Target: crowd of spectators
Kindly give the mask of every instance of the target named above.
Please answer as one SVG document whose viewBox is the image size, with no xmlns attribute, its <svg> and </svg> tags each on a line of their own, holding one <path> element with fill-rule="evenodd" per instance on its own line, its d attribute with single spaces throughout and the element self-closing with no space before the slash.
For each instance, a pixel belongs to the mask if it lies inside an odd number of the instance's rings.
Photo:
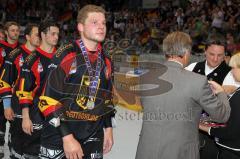
<svg viewBox="0 0 240 159">
<path fill-rule="evenodd" d="M 180 4 L 176 5 L 171 1 L 159 0 L 159 6 L 155 9 L 149 10 L 145 10 L 141 9 L 137 11 L 135 10 L 129 10 L 124 8 L 121 10 L 112 14 L 113 18 L 109 18 L 113 27 L 109 30 L 112 34 L 108 34 L 112 40 L 113 39 L 113 33 L 115 36 L 115 40 L 119 37 L 123 37 L 137 41 L 140 46 L 148 45 L 161 47 L 162 40 L 168 33 L 176 30 L 180 30 L 189 33 L 193 39 L 194 45 L 193 50 L 193 54 L 202 53 L 204 47 L 204 43 L 209 37 L 220 33 L 227 37 L 227 51 L 233 54 L 240 49 L 239 41 L 240 39 L 240 34 L 238 30 L 240 29 L 240 13 L 239 9 L 240 3 L 239 1 L 229 0 L 200 0 L 186 1 Z"/>
<path fill-rule="evenodd" d="M 194 41 L 193 53 L 197 53 L 202 52 L 202 47 L 205 41 L 208 37 L 218 33 L 222 33 L 226 36 L 228 44 L 228 51 L 233 53 L 240 49 L 239 41 L 240 39 L 240 34 L 238 31 L 240 28 L 240 10 L 239 12 L 240 2 L 237 0 L 178 0 L 174 1 L 168 0 L 159 0 L 158 6 L 153 9 L 145 9 L 138 6 L 134 7 L 129 7 L 127 1 L 119 0 L 112 2 L 107 0 L 103 1 L 95 0 L 48 0 L 44 1 L 18 0 L 1 0 L 0 7 L 0 19 L 2 23 L 8 20 L 15 20 L 21 24 L 23 30 L 27 22 L 39 22 L 48 19 L 53 19 L 58 21 L 61 28 L 61 43 L 76 37 L 76 21 L 72 20 L 76 18 L 78 9 L 88 3 L 93 3 L 104 6 L 107 12 L 107 26 L 108 28 L 107 41 L 118 41 L 122 39 L 130 39 L 130 43 L 134 46 L 144 48 L 146 52 L 160 52 L 162 40 L 167 33 L 177 30 L 181 30 L 190 34 Z"/>
</svg>

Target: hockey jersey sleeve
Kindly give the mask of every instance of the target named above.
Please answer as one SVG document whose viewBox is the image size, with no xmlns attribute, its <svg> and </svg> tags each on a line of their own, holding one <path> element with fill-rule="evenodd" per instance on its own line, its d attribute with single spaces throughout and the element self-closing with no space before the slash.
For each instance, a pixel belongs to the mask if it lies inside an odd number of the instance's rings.
<svg viewBox="0 0 240 159">
<path fill-rule="evenodd" d="M 75 55 L 75 53 L 71 51 L 72 47 L 72 45 L 65 45 L 61 47 L 60 47 L 56 53 L 55 56 L 52 61 L 52 67 L 47 80 L 46 83 L 43 93 L 40 97 L 39 99 L 40 99 L 38 106 L 41 112 L 49 123 L 55 127 L 60 131 L 62 136 L 65 136 L 71 133 L 68 128 L 66 123 L 62 121 L 60 125 L 53 124 L 55 123 L 50 121 L 57 119 L 59 120 L 65 108 L 64 108 L 63 104 L 69 94 L 65 94 L 66 88 L 64 81 L 67 76 L 72 62 Z"/>
<path fill-rule="evenodd" d="M 33 103 L 34 90 L 35 90 L 37 86 L 37 82 L 36 73 L 33 72 L 37 70 L 37 66 L 38 60 L 36 54 L 37 53 L 32 53 L 31 55 L 27 56 L 23 65 L 21 69 L 19 80 L 16 93 L 19 100 L 19 104 L 22 108 L 31 107 Z"/>
<path fill-rule="evenodd" d="M 16 67 L 16 63 L 15 63 L 19 57 L 18 57 L 20 53 L 20 49 L 18 48 L 16 49 L 14 49 L 11 53 L 10 51 L 9 56 L 6 57 L 4 62 L 3 65 L 0 78 L 0 97 L 3 98 L 8 98 L 12 96 L 12 88 L 17 81 L 18 72 Z"/>
<path fill-rule="evenodd" d="M 58 109 L 62 107 L 62 105 L 61 100 L 63 96 L 63 91 L 62 93 L 63 87 L 63 83 L 65 76 L 66 76 L 64 71 L 59 67 L 54 69 L 53 69 L 49 75 L 48 79 L 46 82 L 46 84 L 43 93 L 40 97 L 40 101 L 38 106 L 40 110 L 45 117 L 54 116 Z"/>
<path fill-rule="evenodd" d="M 60 119 L 65 109 L 63 99 L 64 101 L 67 97 L 68 96 L 64 94 L 64 80 L 66 76 L 66 74 L 63 69 L 59 66 L 51 71 L 47 80 L 44 92 L 40 98 L 39 97 L 40 100 L 38 106 L 41 112 L 44 116 L 46 121 L 50 123 L 53 126 L 60 130 L 61 136 L 65 136 L 71 133 L 66 123 L 61 121 L 61 123 L 60 124 Z M 55 120 L 58 120 L 59 124 L 57 124 L 53 122 L 51 122 Z"/>
<path fill-rule="evenodd" d="M 105 103 L 105 108 L 107 113 L 105 114 L 104 121 L 104 127 L 106 128 L 111 127 L 113 126 L 112 122 L 112 118 L 114 118 L 116 111 L 114 107 L 113 98 L 113 84 L 114 80 L 113 71 L 113 64 L 110 57 L 105 54 L 105 64 L 106 76 L 108 76 L 108 87 L 106 91 L 107 91 L 107 95 Z"/>
</svg>

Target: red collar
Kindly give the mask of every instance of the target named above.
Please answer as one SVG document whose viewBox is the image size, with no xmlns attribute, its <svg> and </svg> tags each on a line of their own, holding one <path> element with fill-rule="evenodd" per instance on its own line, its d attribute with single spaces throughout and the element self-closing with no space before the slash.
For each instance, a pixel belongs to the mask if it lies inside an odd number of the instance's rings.
<svg viewBox="0 0 240 159">
<path fill-rule="evenodd" d="M 0 43 L 1 43 L 9 47 L 13 48 L 13 49 L 17 47 L 18 43 L 18 41 L 13 44 L 11 44 L 5 41 L 1 40 Z"/>
<path fill-rule="evenodd" d="M 27 54 L 31 54 L 31 52 L 26 46 L 26 44 L 22 44 L 24 45 L 21 45 L 21 47 Z"/>
<path fill-rule="evenodd" d="M 35 49 L 37 50 L 35 51 L 37 51 L 41 54 L 51 59 L 54 55 L 56 51 L 56 48 L 54 48 L 52 53 L 49 53 L 43 50 L 39 47 Z"/>
</svg>

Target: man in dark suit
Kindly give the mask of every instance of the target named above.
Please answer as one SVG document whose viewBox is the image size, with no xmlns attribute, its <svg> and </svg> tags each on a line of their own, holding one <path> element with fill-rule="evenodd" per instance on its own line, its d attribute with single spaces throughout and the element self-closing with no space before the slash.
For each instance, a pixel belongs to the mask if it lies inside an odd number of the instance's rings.
<svg viewBox="0 0 240 159">
<path fill-rule="evenodd" d="M 213 119 L 218 122 L 225 122 L 228 120 L 230 112 L 230 108 L 227 97 L 222 88 L 217 85 L 213 82 L 208 82 L 206 77 L 191 72 L 184 69 L 184 67 L 188 64 L 192 43 L 190 36 L 188 34 L 181 32 L 173 32 L 166 37 L 163 42 L 163 50 L 166 56 L 167 60 L 164 64 L 166 71 L 157 79 L 167 82 L 171 85 L 171 88 L 164 92 L 159 92 L 159 94 L 151 95 L 146 95 L 141 97 L 142 106 L 144 107 L 143 116 L 143 124 L 140 136 L 136 157 L 136 159 L 199 159 L 199 149 L 198 126 L 202 110 L 205 110 L 211 117 Z M 153 88 L 151 86 L 145 86 L 145 90 Z M 160 87 L 165 88 L 165 84 L 160 84 Z M 157 68 L 156 67 L 152 69 L 161 69 L 161 67 Z"/>
</svg>

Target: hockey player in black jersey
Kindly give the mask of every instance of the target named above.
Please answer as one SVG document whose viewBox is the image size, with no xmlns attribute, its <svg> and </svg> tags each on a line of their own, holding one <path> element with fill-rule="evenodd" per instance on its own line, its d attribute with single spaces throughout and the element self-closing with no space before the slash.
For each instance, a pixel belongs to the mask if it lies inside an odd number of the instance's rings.
<svg viewBox="0 0 240 159">
<path fill-rule="evenodd" d="M 40 24 L 39 29 L 39 34 L 41 38 L 41 42 L 40 46 L 36 48 L 36 50 L 26 57 L 20 73 L 19 81 L 17 90 L 17 94 L 19 101 L 19 105 L 22 110 L 23 120 L 22 124 L 24 132 L 30 135 L 25 141 L 32 142 L 28 146 L 28 151 L 23 150 L 23 154 L 24 158 L 38 158 L 39 151 L 40 147 L 40 139 L 42 131 L 42 124 L 44 120 L 38 108 L 38 101 L 42 91 L 45 84 L 45 80 L 48 74 L 49 68 L 51 63 L 51 59 L 56 51 L 56 46 L 58 42 L 59 34 L 59 27 L 55 22 L 51 21 L 45 21 Z"/>
<path fill-rule="evenodd" d="M 0 90 L 0 96 L 3 98 L 5 110 L 8 110 L 9 114 L 5 113 L 6 117 L 11 123 L 9 135 L 9 143 L 11 158 L 18 158 L 22 155 L 23 151 L 22 151 L 28 144 L 28 142 L 23 140 L 28 136 L 22 131 L 22 108 L 19 105 L 18 100 L 16 95 L 16 91 L 19 81 L 20 71 L 26 57 L 31 54 L 32 51 L 38 46 L 40 42 L 38 34 L 38 26 L 33 24 L 26 25 L 25 33 L 26 39 L 26 43 L 18 47 L 12 51 L 6 56 L 2 72 L 0 81 L 1 85 Z M 25 116 L 23 119 L 24 121 L 26 118 Z"/>
<path fill-rule="evenodd" d="M 20 27 L 18 23 L 11 21 L 7 22 L 6 22 L 4 26 L 4 37 L 5 35 L 6 39 L 1 39 L 0 42 L 0 73 L 1 73 L 3 68 L 4 60 L 12 50 L 19 46 L 18 40 L 20 32 Z M 4 135 L 5 134 L 6 126 L 6 119 L 8 120 L 12 120 L 13 114 L 14 113 L 10 110 L 12 109 L 3 108 L 2 100 L 1 98 L 0 105 L 0 157 L 3 156 Z M 1 91 L 0 93 L 2 93 Z M 4 116 L 5 114 L 5 118 Z"/>
<path fill-rule="evenodd" d="M 81 38 L 59 48 L 53 60 L 53 69 L 49 75 L 44 93 L 40 98 L 39 107 L 46 120 L 42 136 L 41 150 L 40 158 L 49 159 L 60 159 L 64 158 L 77 159 L 99 159 L 103 158 L 103 154 L 108 153 L 113 145 L 112 118 L 114 115 L 114 110 L 112 100 L 112 73 L 111 60 L 107 55 L 101 45 L 106 35 L 106 27 L 105 12 L 101 7 L 93 5 L 87 5 L 80 10 L 78 16 L 78 31 L 80 32 Z"/>
</svg>

